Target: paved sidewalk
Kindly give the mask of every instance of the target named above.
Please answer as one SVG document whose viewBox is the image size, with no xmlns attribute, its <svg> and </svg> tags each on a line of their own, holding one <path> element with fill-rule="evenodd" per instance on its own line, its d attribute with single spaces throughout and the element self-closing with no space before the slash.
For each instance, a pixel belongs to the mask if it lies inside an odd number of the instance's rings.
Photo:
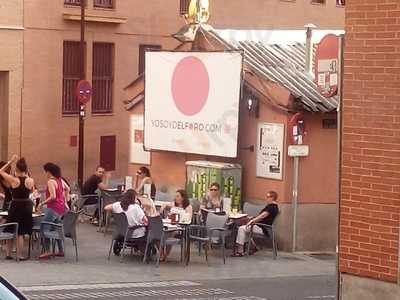
<svg viewBox="0 0 400 300">
<path fill-rule="evenodd" d="M 102 233 L 98 233 L 96 227 L 88 224 L 78 224 L 79 263 L 74 262 L 72 243 L 68 240 L 66 244 L 68 259 L 66 263 L 60 258 L 43 261 L 33 260 L 19 263 L 4 260 L 4 253 L 1 253 L 0 268 L 0 273 L 18 286 L 73 284 L 100 283 L 115 283 L 172 280 L 205 280 L 251 278 L 272 278 L 302 276 L 333 276 L 335 271 L 335 263 L 334 259 L 322 260 L 299 254 L 294 255 L 280 252 L 277 260 L 273 260 L 270 251 L 262 251 L 251 257 L 235 258 L 228 257 L 225 266 L 219 256 L 219 250 L 214 250 L 208 267 L 203 256 L 199 257 L 193 248 L 190 266 L 187 267 L 179 263 L 178 251 L 173 252 L 168 263 L 162 263 L 158 269 L 152 264 L 143 264 L 140 257 L 127 256 L 122 264 L 117 256 L 108 261 L 107 256 L 111 240 L 111 235 L 104 236 Z"/>
</svg>

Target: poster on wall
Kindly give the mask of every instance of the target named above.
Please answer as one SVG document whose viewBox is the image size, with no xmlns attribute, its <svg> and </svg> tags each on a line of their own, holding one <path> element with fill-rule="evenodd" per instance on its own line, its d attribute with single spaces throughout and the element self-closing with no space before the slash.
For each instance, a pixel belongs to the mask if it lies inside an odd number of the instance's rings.
<svg viewBox="0 0 400 300">
<path fill-rule="evenodd" d="M 133 164 L 139 164 L 150 165 L 151 158 L 151 154 L 149 151 L 145 151 L 143 143 L 144 136 L 143 123 L 143 115 L 139 114 L 133 114 L 130 118 L 130 157 L 129 161 Z"/>
<path fill-rule="evenodd" d="M 144 144 L 146 149 L 229 157 L 237 157 L 237 151 L 239 104 L 242 75 L 242 51 L 216 52 L 185 52 L 151 51 L 146 53 L 145 88 L 145 129 Z"/>
<path fill-rule="evenodd" d="M 258 127 L 258 134 L 257 153 L 256 176 L 259 177 L 273 179 L 282 180 L 283 161 L 283 157 L 284 135 L 285 131 L 284 124 L 274 123 L 260 123 Z"/>
</svg>

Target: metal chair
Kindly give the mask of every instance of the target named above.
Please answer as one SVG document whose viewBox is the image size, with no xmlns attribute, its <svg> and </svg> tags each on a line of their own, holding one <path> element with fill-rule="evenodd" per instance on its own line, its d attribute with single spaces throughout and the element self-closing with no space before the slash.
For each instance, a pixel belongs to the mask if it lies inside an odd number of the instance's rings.
<svg viewBox="0 0 400 300">
<path fill-rule="evenodd" d="M 110 204 L 120 201 L 124 194 L 122 194 L 120 190 L 110 191 L 100 190 L 99 203 L 98 210 L 99 208 L 99 229 L 101 232 L 101 228 L 104 227 L 104 233 L 106 233 L 106 230 L 108 226 L 108 216 L 106 212 L 104 212 L 104 207 Z"/>
<path fill-rule="evenodd" d="M 193 210 L 192 223 L 193 224 L 198 225 L 200 224 L 201 214 L 200 216 L 201 211 L 200 210 L 201 204 L 199 200 L 194 198 L 193 198 L 189 200 Z"/>
<path fill-rule="evenodd" d="M 221 246 L 224 265 L 226 262 L 225 248 L 226 246 L 225 239 L 229 232 L 226 227 L 228 219 L 228 215 L 217 215 L 212 213 L 207 216 L 206 226 L 198 225 L 191 225 L 190 227 L 189 240 L 199 242 L 199 256 L 201 253 L 201 245 L 203 245 L 205 252 L 205 257 L 208 264 L 208 252 L 209 248 L 215 245 Z"/>
<path fill-rule="evenodd" d="M 18 234 L 18 223 L 6 223 L 1 225 L 0 226 L 0 241 L 14 240 L 16 244 L 16 247 L 18 247 L 18 240 L 17 242 Z M 11 232 L 8 232 L 10 230 L 8 229 L 6 233 L 4 230 L 7 228 L 10 228 L 12 229 Z M 16 261 L 19 261 L 19 258 L 17 254 L 16 259 Z"/>
<path fill-rule="evenodd" d="M 44 221 L 41 224 L 40 231 L 41 241 L 46 238 L 50 240 L 51 248 L 54 255 L 55 251 L 55 246 L 57 240 L 61 240 L 64 246 L 64 250 L 65 260 L 67 259 L 66 252 L 65 242 L 65 238 L 71 239 L 75 248 L 75 258 L 78 262 L 78 249 L 77 242 L 76 225 L 80 212 L 75 212 L 69 211 L 64 215 L 62 223 L 55 223 Z"/>
<path fill-rule="evenodd" d="M 178 228 L 168 229 L 164 227 L 163 222 L 161 216 L 157 216 L 148 218 L 149 223 L 148 226 L 147 239 L 143 262 L 147 262 L 149 257 L 149 253 L 153 248 L 156 252 L 157 256 L 156 266 L 159 267 L 160 255 L 160 249 L 163 249 L 168 246 L 179 245 L 181 246 L 181 263 L 183 260 L 184 236 L 183 238 L 184 231 L 182 228 Z M 168 235 L 175 232 L 182 234 L 182 238 L 168 237 Z"/>
<path fill-rule="evenodd" d="M 33 218 L 33 222 L 32 233 L 29 237 L 28 258 L 31 254 L 31 251 L 33 251 L 34 245 L 33 241 L 35 240 L 33 239 L 39 239 L 40 237 L 40 230 L 41 224 L 44 218 L 44 216 L 41 216 Z M 39 248 L 40 247 L 38 243 L 38 250 Z"/>
<path fill-rule="evenodd" d="M 269 239 L 272 241 L 272 245 L 273 259 L 275 260 L 277 257 L 277 244 L 276 239 L 275 226 L 273 225 L 269 225 L 260 223 L 256 223 L 251 225 L 249 237 L 249 241 L 247 245 L 247 256 L 251 255 L 250 254 L 250 249 L 252 242 L 255 246 L 256 244 L 253 238 Z M 254 232 L 254 226 L 258 226 L 260 227 L 267 232 L 268 236 L 263 233 L 260 233 Z"/>
<path fill-rule="evenodd" d="M 81 211 L 76 212 L 70 211 L 69 211 L 64 215 L 63 220 L 64 236 L 67 238 L 71 239 L 75 248 L 75 253 L 76 261 L 78 261 L 78 249 L 77 240 L 76 225 L 79 218 L 79 215 L 83 212 Z"/>
<path fill-rule="evenodd" d="M 141 225 L 129 227 L 129 225 L 125 213 L 120 213 L 116 214 L 112 214 L 116 225 L 113 235 L 110 247 L 108 256 L 108 260 L 110 260 L 111 253 L 113 246 L 114 248 L 115 243 L 119 242 L 123 240 L 121 258 L 121 263 L 124 257 L 126 248 L 131 248 L 131 255 L 134 248 L 138 243 L 145 241 L 145 236 L 138 238 L 133 238 L 133 234 L 137 229 L 142 228 L 146 228 L 146 225 Z"/>
</svg>

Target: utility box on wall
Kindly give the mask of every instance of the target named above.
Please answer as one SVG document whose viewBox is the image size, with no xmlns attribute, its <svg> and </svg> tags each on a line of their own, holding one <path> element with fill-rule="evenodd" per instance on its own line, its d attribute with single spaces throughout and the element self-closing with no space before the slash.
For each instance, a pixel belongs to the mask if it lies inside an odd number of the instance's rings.
<svg viewBox="0 0 400 300">
<path fill-rule="evenodd" d="M 203 161 L 188 161 L 186 164 L 187 173 L 186 188 L 189 197 L 192 198 L 201 200 L 206 194 L 210 185 L 215 182 L 220 185 L 221 196 L 225 198 L 232 198 L 232 207 L 240 208 L 242 195 L 241 189 L 242 175 L 242 169 L 241 165 L 237 164 Z"/>
</svg>

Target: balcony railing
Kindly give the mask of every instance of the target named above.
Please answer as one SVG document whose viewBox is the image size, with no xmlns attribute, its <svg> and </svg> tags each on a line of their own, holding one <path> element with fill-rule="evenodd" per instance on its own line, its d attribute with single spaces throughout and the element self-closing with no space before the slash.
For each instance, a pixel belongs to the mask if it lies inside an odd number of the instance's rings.
<svg viewBox="0 0 400 300">
<path fill-rule="evenodd" d="M 94 7 L 103 8 L 114 8 L 114 4 L 113 2 L 115 1 L 111 0 L 94 0 Z"/>
</svg>

